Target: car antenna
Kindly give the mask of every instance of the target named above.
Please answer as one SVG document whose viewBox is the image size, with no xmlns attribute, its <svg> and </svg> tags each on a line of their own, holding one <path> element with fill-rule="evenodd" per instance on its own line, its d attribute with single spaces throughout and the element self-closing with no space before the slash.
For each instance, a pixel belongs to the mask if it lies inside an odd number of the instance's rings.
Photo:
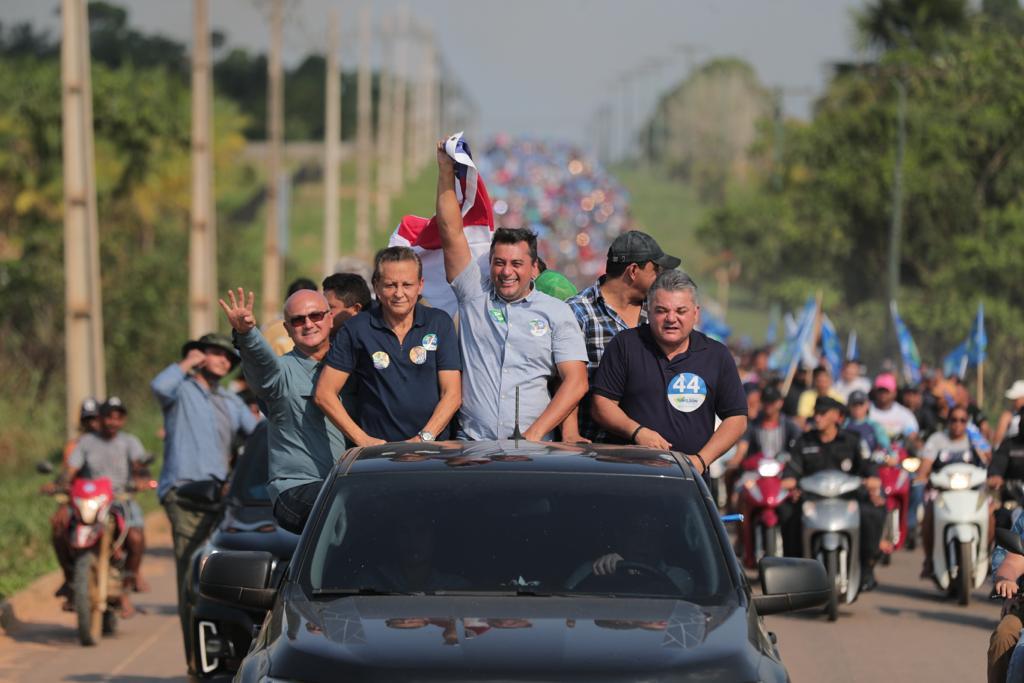
<svg viewBox="0 0 1024 683">
<path fill-rule="evenodd" d="M 519 423 L 520 413 L 520 390 L 518 385 L 515 389 L 515 415 L 514 430 L 510 438 L 517 441 L 525 440 L 525 438 L 521 432 Z"/>
</svg>

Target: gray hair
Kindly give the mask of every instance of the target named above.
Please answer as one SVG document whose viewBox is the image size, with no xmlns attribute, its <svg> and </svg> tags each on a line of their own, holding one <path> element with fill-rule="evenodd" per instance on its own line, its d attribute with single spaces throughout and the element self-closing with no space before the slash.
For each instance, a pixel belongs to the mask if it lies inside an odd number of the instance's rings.
<svg viewBox="0 0 1024 683">
<path fill-rule="evenodd" d="M 649 310 L 653 305 L 653 300 L 656 292 L 660 290 L 671 292 L 680 291 L 689 291 L 695 305 L 699 305 L 699 298 L 697 285 L 688 274 L 679 270 L 673 269 L 664 271 L 659 274 L 649 290 L 647 296 L 647 303 Z"/>
</svg>

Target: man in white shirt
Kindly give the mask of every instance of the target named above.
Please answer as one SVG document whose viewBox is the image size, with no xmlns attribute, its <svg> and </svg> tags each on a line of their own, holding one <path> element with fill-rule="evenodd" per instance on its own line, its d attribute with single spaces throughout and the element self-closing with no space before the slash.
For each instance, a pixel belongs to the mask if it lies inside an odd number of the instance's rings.
<svg viewBox="0 0 1024 683">
<path fill-rule="evenodd" d="M 842 396 L 843 401 L 847 402 L 850 394 L 855 391 L 861 391 L 866 394 L 870 392 L 871 388 L 871 384 L 869 379 L 861 375 L 861 365 L 857 360 L 847 359 L 841 368 L 839 380 L 835 384 L 833 388 L 835 392 Z"/>
<path fill-rule="evenodd" d="M 892 442 L 901 444 L 915 451 L 920 446 L 918 437 L 919 425 L 915 416 L 908 408 L 896 402 L 896 377 L 890 373 L 884 373 L 877 376 L 874 383 L 874 401 L 869 413 L 869 418 L 879 423 L 886 432 Z"/>
</svg>

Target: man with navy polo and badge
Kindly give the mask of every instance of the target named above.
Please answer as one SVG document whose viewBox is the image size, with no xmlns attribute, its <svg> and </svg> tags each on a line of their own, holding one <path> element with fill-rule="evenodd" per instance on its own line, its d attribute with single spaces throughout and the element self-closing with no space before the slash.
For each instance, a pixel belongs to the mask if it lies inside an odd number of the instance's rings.
<svg viewBox="0 0 1024 683">
<path fill-rule="evenodd" d="M 315 391 L 315 403 L 352 443 L 358 446 L 376 445 L 389 442 L 445 440 L 449 438 L 449 424 L 461 403 L 461 362 L 457 337 L 452 319 L 446 312 L 417 303 L 423 288 L 422 265 L 418 255 L 408 247 L 394 246 L 378 251 L 372 281 L 378 303 L 347 321 L 334 337 Z M 353 374 L 360 382 L 358 423 L 348 412 L 338 396 Z"/>
<path fill-rule="evenodd" d="M 699 308 L 696 285 L 684 272 L 669 269 L 657 277 L 648 294 L 648 323 L 619 333 L 608 343 L 592 384 L 592 416 L 610 435 L 624 442 L 685 453 L 701 474 L 740 439 L 747 428 L 747 401 L 734 360 L 726 347 L 694 329 L 698 320 Z M 716 416 L 723 421 L 715 430 Z"/>
<path fill-rule="evenodd" d="M 500 228 L 495 231 L 490 247 L 487 269 L 474 258 L 465 233 L 456 191 L 455 161 L 446 151 L 443 142 L 436 147 L 439 170 L 437 194 L 437 218 L 446 276 L 457 299 L 460 328 L 460 344 L 465 368 L 459 437 L 471 440 L 507 439 L 515 432 L 517 412 L 523 438 L 532 441 L 550 440 L 554 429 L 565 421 L 587 391 L 587 354 L 582 332 L 567 304 L 536 289 L 532 282 L 538 258 L 536 235 L 528 230 Z M 553 396 L 548 391 L 548 380 L 557 375 L 561 381 Z"/>
</svg>

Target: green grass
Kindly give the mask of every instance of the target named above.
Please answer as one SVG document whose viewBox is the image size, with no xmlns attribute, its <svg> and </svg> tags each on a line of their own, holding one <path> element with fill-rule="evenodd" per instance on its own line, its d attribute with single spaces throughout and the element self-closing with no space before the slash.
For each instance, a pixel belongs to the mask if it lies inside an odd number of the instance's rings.
<svg viewBox="0 0 1024 683">
<path fill-rule="evenodd" d="M 705 217 L 709 207 L 702 204 L 691 187 L 679 181 L 674 181 L 659 169 L 652 167 L 636 167 L 618 166 L 611 170 L 629 191 L 631 210 L 640 228 L 654 237 L 665 252 L 682 258 L 682 267 L 697 281 L 705 300 L 715 301 L 718 293 L 713 274 L 713 254 L 708 254 L 696 236 L 697 229 Z M 746 334 L 756 343 L 762 342 L 769 322 L 769 314 L 763 307 L 752 305 L 748 292 L 732 286 L 726 321 L 733 329 L 733 341 Z"/>
</svg>

